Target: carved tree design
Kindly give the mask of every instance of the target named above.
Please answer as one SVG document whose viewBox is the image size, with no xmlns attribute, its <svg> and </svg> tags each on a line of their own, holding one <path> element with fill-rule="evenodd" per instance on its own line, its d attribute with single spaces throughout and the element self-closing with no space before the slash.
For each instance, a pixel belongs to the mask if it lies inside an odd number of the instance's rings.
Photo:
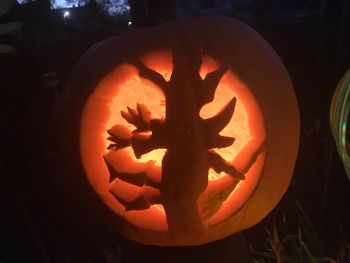
<svg viewBox="0 0 350 263">
<path fill-rule="evenodd" d="M 129 131 L 125 126 L 117 125 L 108 130 L 110 143 L 108 149 L 116 150 L 131 146 L 137 158 L 155 149 L 163 148 L 167 150 L 162 162 L 162 175 L 161 182 L 155 182 L 144 173 L 131 174 L 119 173 L 114 169 L 107 159 L 104 159 L 109 169 L 111 181 L 117 178 L 138 186 L 149 185 L 159 190 L 158 194 L 143 193 L 131 202 L 126 201 L 117 196 L 118 201 L 128 210 L 133 209 L 147 209 L 151 204 L 161 203 L 165 210 L 170 234 L 175 238 L 183 233 L 187 235 L 200 235 L 204 227 L 201 221 L 197 206 L 197 200 L 208 184 L 208 169 L 213 168 L 217 173 L 224 172 L 238 180 L 245 180 L 245 174 L 263 149 L 258 149 L 248 167 L 243 171 L 239 171 L 212 149 L 228 147 L 233 144 L 235 138 L 223 136 L 219 134 L 227 125 L 233 116 L 237 98 L 232 98 L 226 106 L 216 115 L 208 119 L 202 119 L 199 114 L 201 108 L 214 99 L 214 94 L 219 82 L 228 69 L 228 65 L 222 65 L 215 71 L 207 74 L 203 80 L 199 74 L 199 70 L 202 62 L 203 52 L 194 55 L 192 61 L 188 61 L 175 49 L 173 53 L 173 70 L 170 80 L 166 81 L 159 73 L 145 66 L 140 59 L 135 59 L 130 63 L 138 68 L 140 77 L 150 80 L 161 88 L 165 96 L 166 106 L 166 114 L 164 119 L 154 119 L 145 104 L 137 104 L 136 109 L 128 107 L 126 111 L 121 112 L 122 117 L 129 123 L 135 126 L 135 130 Z"/>
</svg>

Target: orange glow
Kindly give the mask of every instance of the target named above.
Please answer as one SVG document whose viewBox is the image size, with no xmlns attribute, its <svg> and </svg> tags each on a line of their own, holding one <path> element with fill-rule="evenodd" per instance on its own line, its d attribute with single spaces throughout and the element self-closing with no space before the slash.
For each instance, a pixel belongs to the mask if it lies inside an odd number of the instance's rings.
<svg viewBox="0 0 350 263">
<path fill-rule="evenodd" d="M 108 153 L 107 146 L 111 143 L 106 139 L 110 136 L 105 131 L 116 124 L 121 124 L 133 131 L 134 126 L 126 121 L 121 115 L 121 110 L 126 111 L 127 106 L 135 108 L 137 103 L 141 103 L 146 105 L 152 114 L 152 117 L 160 119 L 165 117 L 165 100 L 164 96 L 158 87 L 155 86 L 148 82 L 143 82 L 140 78 L 136 76 L 127 81 L 118 89 L 118 93 L 113 98 L 109 107 L 109 117 L 106 124 L 104 133 L 105 141 L 105 152 Z M 157 165 L 161 165 L 161 161 L 166 149 L 158 149 L 143 155 L 138 161 L 136 158 L 131 147 L 126 148 L 130 155 L 135 161 L 142 162 L 154 161 Z"/>
<path fill-rule="evenodd" d="M 91 185 L 109 208 L 135 226 L 156 231 L 167 231 L 167 226 L 165 213 L 162 205 L 152 204 L 148 209 L 138 210 L 126 210 L 124 206 L 114 198 L 112 193 L 116 193 L 126 201 L 132 201 L 143 192 L 149 199 L 157 198 L 159 191 L 154 188 L 147 186 L 140 187 L 120 180 L 109 181 L 109 173 L 103 158 L 104 154 L 111 159 L 113 165 L 118 171 L 132 169 L 139 171 L 146 171 L 149 177 L 155 181 L 161 181 L 161 163 L 166 149 L 158 149 L 143 155 L 140 159 L 136 158 L 131 147 L 115 151 L 106 150 L 109 144 L 107 130 L 117 124 L 123 125 L 132 131 L 135 127 L 122 118 L 120 112 L 128 107 L 135 108 L 137 103 L 145 104 L 152 114 L 153 118 L 163 119 L 165 115 L 165 98 L 159 87 L 152 83 L 139 77 L 137 69 L 133 66 L 124 64 L 119 66 L 105 77 L 99 84 L 88 100 L 84 108 L 81 126 L 81 156 L 84 168 Z M 265 129 L 262 115 L 255 99 L 245 84 L 238 79 L 234 72 L 228 71 L 221 80 L 216 90 L 214 100 L 203 107 L 200 112 L 200 116 L 205 119 L 211 117 L 220 111 L 233 97 L 238 98 L 234 114 L 230 122 L 219 134 L 234 137 L 236 141 L 228 148 L 215 149 L 221 156 L 241 171 L 247 166 L 248 159 L 265 140 Z M 205 225 L 215 225 L 228 218 L 238 211 L 247 200 L 253 192 L 257 185 L 263 168 L 265 157 L 263 152 L 246 174 L 246 179 L 238 182 L 226 173 L 218 174 L 210 168 L 208 175 L 209 182 L 207 187 L 198 200 L 198 207 Z M 143 63 L 148 67 L 160 73 L 166 80 L 170 79 L 172 70 L 171 53 L 166 51 L 161 51 L 148 54 L 142 58 Z M 200 76 L 204 79 L 206 74 L 217 69 L 221 65 L 212 58 L 205 56 L 200 71 Z"/>
</svg>

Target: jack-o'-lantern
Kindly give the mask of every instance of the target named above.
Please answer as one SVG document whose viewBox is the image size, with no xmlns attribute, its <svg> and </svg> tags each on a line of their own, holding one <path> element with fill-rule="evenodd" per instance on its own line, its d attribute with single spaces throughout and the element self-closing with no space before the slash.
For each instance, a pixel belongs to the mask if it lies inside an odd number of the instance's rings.
<svg viewBox="0 0 350 263">
<path fill-rule="evenodd" d="M 251 29 L 238 21 L 221 17 L 198 17 L 131 32 L 105 41 L 92 47 L 80 62 L 71 82 L 72 90 L 87 90 L 89 94 L 84 102 L 80 123 L 80 152 L 82 164 L 89 183 L 107 207 L 113 211 L 114 218 L 106 219 L 128 238 L 143 243 L 161 245 L 191 245 L 204 243 L 219 239 L 254 225 L 270 212 L 285 192 L 291 178 L 298 148 L 299 126 L 298 110 L 293 88 L 285 68 L 269 45 Z"/>
</svg>

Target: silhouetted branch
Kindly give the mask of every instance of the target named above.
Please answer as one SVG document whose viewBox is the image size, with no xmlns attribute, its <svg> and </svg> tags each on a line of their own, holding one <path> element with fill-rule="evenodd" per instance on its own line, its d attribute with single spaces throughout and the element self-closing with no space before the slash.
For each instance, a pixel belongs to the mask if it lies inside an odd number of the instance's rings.
<svg viewBox="0 0 350 263">
<path fill-rule="evenodd" d="M 132 135 L 129 129 L 122 125 L 114 125 L 113 127 L 107 130 L 107 133 L 111 136 L 106 139 L 110 140 L 112 143 L 106 148 L 109 149 L 119 149 L 127 147 L 131 145 L 131 139 Z"/>
<path fill-rule="evenodd" d="M 164 91 L 165 91 L 168 85 L 167 81 L 164 79 L 162 75 L 155 71 L 145 66 L 141 60 L 140 59 L 136 59 L 130 62 L 133 65 L 139 69 L 139 76 L 143 78 L 147 79 L 151 81 Z"/>
<path fill-rule="evenodd" d="M 203 86 L 198 95 L 200 106 L 202 106 L 207 103 L 211 102 L 214 98 L 214 95 L 217 87 L 223 75 L 227 72 L 228 68 L 229 67 L 225 65 L 221 65 L 221 66 L 218 70 L 208 73 L 203 81 Z"/>
<path fill-rule="evenodd" d="M 219 148 L 224 148 L 229 146 L 233 144 L 235 140 L 233 137 L 226 136 L 222 136 L 218 134 L 208 137 L 206 138 L 208 138 L 205 142 L 207 146 L 208 149 Z"/>
<path fill-rule="evenodd" d="M 144 185 L 145 185 L 146 175 L 146 173 L 145 172 L 135 173 L 125 173 L 117 172 L 114 168 L 110 163 L 110 161 L 106 158 L 104 158 L 106 164 L 108 168 L 110 176 L 109 181 L 110 182 L 111 182 L 118 178 L 124 181 L 140 187 Z"/>
<path fill-rule="evenodd" d="M 148 201 L 144 196 L 139 196 L 135 199 L 131 201 L 127 201 L 121 198 L 112 191 L 109 192 L 120 202 L 118 203 L 120 203 L 125 207 L 126 211 L 131 210 L 141 210 L 148 209 L 151 205 Z"/>
<path fill-rule="evenodd" d="M 259 156 L 265 149 L 266 141 L 264 141 L 259 147 L 251 156 L 248 163 L 247 164 L 247 165 L 243 170 L 242 172 L 247 173 L 252 165 L 254 164 Z"/>
<path fill-rule="evenodd" d="M 219 113 L 212 117 L 207 119 L 203 120 L 203 129 L 208 135 L 209 136 L 219 133 L 221 131 L 227 126 L 231 119 L 233 115 L 235 109 L 236 101 L 236 97 L 232 98 L 230 102 L 226 104 L 222 110 Z"/>
<path fill-rule="evenodd" d="M 222 158 L 219 154 L 212 150 L 211 149 L 208 153 L 210 167 L 212 167 L 217 173 L 224 172 L 230 175 L 236 179 L 239 180 L 244 180 L 245 178 L 245 174 L 239 171 L 228 162 Z"/>
<path fill-rule="evenodd" d="M 138 132 L 140 132 L 149 131 L 150 129 L 149 123 L 151 118 L 151 114 L 147 107 L 143 104 L 141 104 L 137 103 L 137 110 L 129 107 L 127 107 L 128 111 L 129 112 L 123 111 L 121 111 L 121 114 L 124 119 L 129 123 L 135 126 L 137 129 L 133 131 L 133 133 Z"/>
</svg>

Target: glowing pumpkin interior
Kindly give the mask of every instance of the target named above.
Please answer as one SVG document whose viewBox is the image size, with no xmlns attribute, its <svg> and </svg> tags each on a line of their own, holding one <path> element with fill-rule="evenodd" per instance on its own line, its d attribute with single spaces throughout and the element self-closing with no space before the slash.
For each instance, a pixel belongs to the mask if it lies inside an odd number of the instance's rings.
<svg viewBox="0 0 350 263">
<path fill-rule="evenodd" d="M 111 176 L 105 160 L 109 160 L 110 165 L 121 173 L 136 174 L 147 172 L 148 180 L 155 182 L 161 182 L 162 172 L 162 159 L 167 149 L 157 149 L 136 158 L 132 146 L 119 149 L 109 149 L 110 142 L 107 130 L 116 125 L 121 125 L 132 131 L 135 127 L 122 117 L 121 111 L 125 111 L 127 107 L 136 108 L 137 103 L 146 105 L 153 118 L 164 120 L 166 102 L 163 92 L 155 83 L 140 77 L 138 69 L 134 66 L 127 64 L 123 64 L 118 66 L 103 78 L 90 96 L 84 108 L 81 125 L 81 157 L 86 174 L 90 183 L 106 205 L 118 215 L 136 227 L 157 231 L 168 231 L 168 224 L 164 208 L 161 202 L 151 201 L 161 197 L 159 189 L 151 184 L 135 184 L 131 181 L 118 178 L 111 180 Z M 265 127 L 263 117 L 255 98 L 246 84 L 242 82 L 232 70 L 228 70 L 221 79 L 216 89 L 213 101 L 203 106 L 200 111 L 200 118 L 207 119 L 218 113 L 234 96 L 237 100 L 233 116 L 220 135 L 235 137 L 234 143 L 228 147 L 214 150 L 239 171 L 245 171 L 245 180 L 238 180 L 225 173 L 217 173 L 211 168 L 208 172 L 208 184 L 197 200 L 198 211 L 204 226 L 210 227 L 230 218 L 242 207 L 254 191 L 259 181 L 264 164 L 265 154 L 263 149 L 255 158 L 251 158 L 257 150 L 265 141 Z M 145 66 L 161 74 L 167 82 L 171 77 L 172 71 L 172 53 L 164 50 L 148 53 L 141 58 Z M 202 79 L 209 73 L 219 69 L 220 62 L 208 56 L 204 56 L 199 73 Z M 138 199 L 141 196 L 150 202 L 149 207 L 141 209 L 133 209 L 125 205 Z"/>
</svg>

